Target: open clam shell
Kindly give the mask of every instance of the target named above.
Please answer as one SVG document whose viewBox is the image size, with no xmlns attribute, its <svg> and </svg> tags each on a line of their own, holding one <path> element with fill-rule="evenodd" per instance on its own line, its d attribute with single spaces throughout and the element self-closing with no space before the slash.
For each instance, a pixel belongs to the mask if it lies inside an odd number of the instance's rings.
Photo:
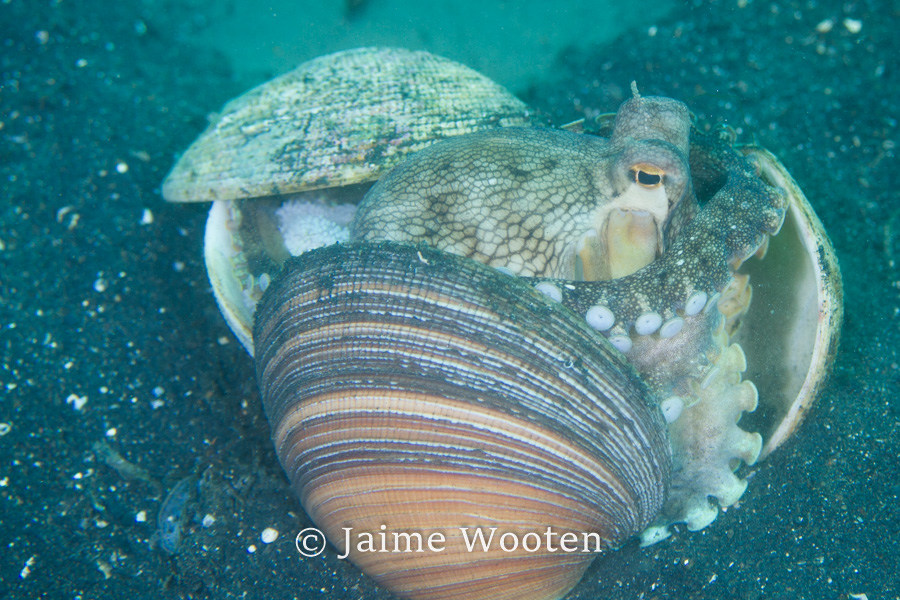
<svg viewBox="0 0 900 600">
<path fill-rule="evenodd" d="M 411 153 L 446 138 L 495 127 L 531 125 L 537 122 L 533 111 L 504 88 L 468 67 L 426 52 L 392 48 L 360 48 L 319 57 L 230 101 L 178 161 L 163 183 L 163 196 L 170 202 L 215 201 L 207 219 L 204 253 L 209 277 L 222 314 L 242 344 L 252 355 L 252 313 L 265 285 L 286 257 L 312 247 L 347 240 L 338 216 L 361 199 L 370 185 Z M 276 233 L 280 219 L 276 213 L 289 196 L 298 211 L 318 215 L 308 229 L 312 241 L 301 241 L 302 249 L 290 248 Z"/>
<path fill-rule="evenodd" d="M 734 337 L 744 350 L 748 365 L 746 377 L 755 383 L 759 391 L 760 406 L 756 415 L 748 417 L 750 424 L 758 423 L 764 438 L 761 460 L 780 446 L 797 428 L 824 387 L 838 347 L 843 316 L 842 280 L 837 258 L 832 244 L 813 208 L 796 182 L 777 158 L 765 148 L 744 145 L 738 149 L 757 163 L 763 181 L 785 190 L 790 203 L 781 231 L 770 239 L 762 260 L 751 259 L 744 264 L 740 271 L 749 274 L 753 287 L 752 304 Z"/>
</svg>

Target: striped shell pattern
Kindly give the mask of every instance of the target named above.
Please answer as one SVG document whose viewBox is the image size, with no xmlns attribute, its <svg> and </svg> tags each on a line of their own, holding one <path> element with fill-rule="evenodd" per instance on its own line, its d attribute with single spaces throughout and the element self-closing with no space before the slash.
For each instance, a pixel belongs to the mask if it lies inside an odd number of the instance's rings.
<svg viewBox="0 0 900 600">
<path fill-rule="evenodd" d="M 595 554 L 578 552 L 503 550 L 497 540 L 504 535 L 569 535 L 597 534 L 600 552 L 616 546 L 647 525 L 660 509 L 666 490 L 670 459 L 661 415 L 633 370 L 581 320 L 519 280 L 469 260 L 428 249 L 387 243 L 333 246 L 295 258 L 260 303 L 256 331 L 258 378 L 279 456 L 308 514 L 345 553 L 343 530 L 444 536 L 444 550 L 415 554 L 358 551 L 351 541 L 350 559 L 400 598 L 552 598 L 560 596 L 576 583 Z M 489 531 L 494 526 L 497 538 L 488 550 L 467 551 L 462 529 Z"/>
</svg>

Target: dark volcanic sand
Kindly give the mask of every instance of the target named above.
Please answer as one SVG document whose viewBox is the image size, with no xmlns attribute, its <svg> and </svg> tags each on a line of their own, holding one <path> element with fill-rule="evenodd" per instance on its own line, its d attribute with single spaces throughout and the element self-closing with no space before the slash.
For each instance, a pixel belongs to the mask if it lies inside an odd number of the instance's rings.
<svg viewBox="0 0 900 600">
<path fill-rule="evenodd" d="M 332 551 L 316 559 L 299 560 L 292 537 L 308 524 L 276 461 L 257 394 L 251 361 L 226 328 L 211 295 L 200 256 L 206 207 L 163 204 L 158 187 L 177 154 L 205 127 L 206 115 L 237 94 L 226 61 L 190 41 L 211 7 L 203 0 L 98 3 L 4 0 L 0 2 L 0 174 L 3 184 L 0 224 L 0 422 L 12 426 L 0 443 L 0 598 L 389 598 Z M 847 316 L 834 377 L 798 436 L 764 463 L 747 470 L 753 476 L 743 501 L 699 534 L 684 531 L 647 550 L 633 543 L 596 563 L 569 598 L 637 598 L 844 599 L 863 592 L 871 599 L 900 597 L 900 410 L 897 399 L 900 292 L 900 177 L 895 154 L 900 86 L 897 2 L 756 2 L 739 9 L 736 2 L 702 4 L 677 12 L 651 36 L 644 30 L 629 33 L 608 46 L 568 56 L 524 97 L 562 123 L 585 114 L 614 110 L 635 78 L 642 92 L 684 99 L 702 122 L 730 124 L 779 155 L 809 196 L 836 245 L 844 276 Z M 189 477 L 185 532 L 174 556 L 161 550 L 156 517 L 170 489 Z M 278 541 L 265 546 L 258 536 L 268 526 L 282 532 Z M 845 17 L 861 20 L 862 30 L 852 34 L 841 22 Z M 816 33 L 816 25 L 828 17 L 836 23 L 828 33 Z M 118 464 L 104 447 L 130 462 Z"/>
</svg>

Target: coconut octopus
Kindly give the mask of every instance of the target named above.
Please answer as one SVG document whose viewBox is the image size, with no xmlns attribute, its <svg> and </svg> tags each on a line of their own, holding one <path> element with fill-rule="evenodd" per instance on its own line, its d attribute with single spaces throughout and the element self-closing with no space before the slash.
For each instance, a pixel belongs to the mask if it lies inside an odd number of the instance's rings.
<svg viewBox="0 0 900 600">
<path fill-rule="evenodd" d="M 397 49 L 360 49 L 317 59 L 233 102 L 176 165 L 162 189 L 170 201 L 213 200 L 205 241 L 207 267 L 219 305 L 233 331 L 256 358 L 258 378 L 279 456 L 307 512 L 332 543 L 387 589 L 404 598 L 559 598 L 577 582 L 592 556 L 498 551 L 485 563 L 460 552 L 424 556 L 369 554 L 341 539 L 342 528 L 422 532 L 435 526 L 458 542 L 450 528 L 515 522 L 520 534 L 542 526 L 600 532 L 604 549 L 616 547 L 638 532 L 646 545 L 665 538 L 676 521 L 695 531 L 712 523 L 720 507 L 735 504 L 748 486 L 735 472 L 773 451 L 793 432 L 821 389 L 836 350 L 842 314 L 839 270 L 830 242 L 807 200 L 781 163 L 763 148 L 735 145 L 733 131 L 700 132 L 680 101 L 634 94 L 612 115 L 558 129 L 539 126 L 532 111 L 490 81 L 449 60 Z"/>
</svg>

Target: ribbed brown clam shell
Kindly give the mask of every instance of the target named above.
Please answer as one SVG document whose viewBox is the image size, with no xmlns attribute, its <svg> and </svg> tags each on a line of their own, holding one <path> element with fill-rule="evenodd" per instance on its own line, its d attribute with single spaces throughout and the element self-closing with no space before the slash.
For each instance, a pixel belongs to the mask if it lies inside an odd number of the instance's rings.
<svg viewBox="0 0 900 600">
<path fill-rule="evenodd" d="M 400 597 L 418 599 L 559 598 L 579 580 L 595 553 L 552 551 L 545 542 L 535 551 L 503 551 L 495 539 L 490 552 L 468 551 L 459 528 L 497 528 L 496 536 L 536 534 L 544 541 L 548 528 L 560 536 L 571 533 L 580 541 L 585 533 L 597 533 L 603 550 L 617 546 L 651 522 L 664 500 L 671 461 L 662 416 L 631 366 L 577 316 L 524 283 L 471 260 L 430 249 L 388 243 L 330 246 L 290 260 L 259 303 L 254 332 L 257 374 L 278 454 L 308 514 L 330 541 L 376 581 Z M 358 533 L 442 534 L 447 541 L 442 552 L 368 552 L 344 545 L 346 527 Z"/>
</svg>

